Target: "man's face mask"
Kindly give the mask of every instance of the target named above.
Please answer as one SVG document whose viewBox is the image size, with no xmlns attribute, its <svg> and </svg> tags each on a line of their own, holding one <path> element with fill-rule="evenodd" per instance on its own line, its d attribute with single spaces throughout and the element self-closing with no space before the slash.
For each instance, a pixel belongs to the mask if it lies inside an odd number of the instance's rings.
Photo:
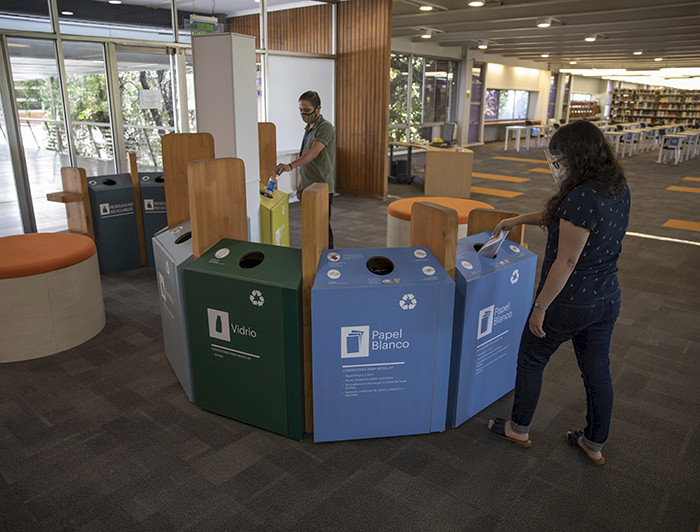
<svg viewBox="0 0 700 532">
<path fill-rule="evenodd" d="M 568 178 L 569 174 L 568 168 L 562 164 L 563 154 L 560 153 L 554 154 L 545 148 L 544 152 L 555 182 L 558 188 L 560 188 L 563 182 Z"/>
<path fill-rule="evenodd" d="M 315 121 L 318 115 L 316 113 L 316 109 L 315 109 L 310 112 L 304 112 L 300 110 L 300 112 L 302 119 L 305 123 L 309 124 Z"/>
</svg>

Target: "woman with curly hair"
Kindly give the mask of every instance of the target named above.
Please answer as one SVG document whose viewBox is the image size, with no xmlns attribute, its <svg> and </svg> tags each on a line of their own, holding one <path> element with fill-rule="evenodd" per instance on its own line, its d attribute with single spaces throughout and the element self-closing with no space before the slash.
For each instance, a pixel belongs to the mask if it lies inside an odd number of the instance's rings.
<svg viewBox="0 0 700 532">
<path fill-rule="evenodd" d="M 494 235 L 522 224 L 540 225 L 547 231 L 547 243 L 534 304 L 523 332 L 519 349 L 514 399 L 510 421 L 498 418 L 489 421 L 489 429 L 497 435 L 522 447 L 530 447 L 529 431 L 541 390 L 543 371 L 550 358 L 563 342 L 572 341 L 585 388 L 587 405 L 586 426 L 583 431 L 571 430 L 566 435 L 568 443 L 580 450 L 597 466 L 606 463 L 601 450 L 608 437 L 613 401 L 612 381 L 609 369 L 609 350 L 614 323 L 620 312 L 621 295 L 617 277 L 617 263 L 630 214 L 630 194 L 622 168 L 600 130 L 590 122 L 578 120 L 559 128 L 553 135 L 545 152 L 558 189 L 540 211 L 525 214 L 499 222 L 494 231 Z"/>
</svg>

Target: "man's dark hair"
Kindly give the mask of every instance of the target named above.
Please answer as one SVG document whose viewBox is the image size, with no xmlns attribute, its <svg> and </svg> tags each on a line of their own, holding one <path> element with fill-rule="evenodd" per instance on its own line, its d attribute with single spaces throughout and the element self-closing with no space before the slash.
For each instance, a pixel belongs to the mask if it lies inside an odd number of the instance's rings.
<svg viewBox="0 0 700 532">
<path fill-rule="evenodd" d="M 317 92 L 313 91 L 306 91 L 299 97 L 299 101 L 308 101 L 312 105 L 314 109 L 321 105 L 321 101 L 320 97 Z"/>
</svg>

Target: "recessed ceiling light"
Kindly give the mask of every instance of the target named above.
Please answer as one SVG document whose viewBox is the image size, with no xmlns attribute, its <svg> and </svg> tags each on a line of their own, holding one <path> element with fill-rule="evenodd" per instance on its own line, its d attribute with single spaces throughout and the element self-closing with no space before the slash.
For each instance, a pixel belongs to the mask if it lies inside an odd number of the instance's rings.
<svg viewBox="0 0 700 532">
<path fill-rule="evenodd" d="M 108 3 L 111 4 L 115 5 L 122 4 L 122 0 L 108 0 Z"/>
<path fill-rule="evenodd" d="M 425 5 L 421 5 L 419 8 L 420 11 L 428 12 L 433 10 L 433 7 L 431 6 Z"/>
<path fill-rule="evenodd" d="M 478 43 L 478 48 L 481 49 L 487 49 L 488 47 L 488 42 L 484 40 L 480 40 Z"/>
<path fill-rule="evenodd" d="M 573 60 L 575 61 L 569 61 L 569 64 L 573 65 L 577 64 L 577 61 Z"/>
<path fill-rule="evenodd" d="M 658 58 L 654 58 L 654 61 L 658 62 L 663 61 L 663 58 L 661 57 L 656 57 Z"/>
<path fill-rule="evenodd" d="M 421 38 L 425 39 L 429 39 L 433 36 L 429 33 L 425 33 L 421 35 Z"/>
<path fill-rule="evenodd" d="M 591 35 L 586 35 L 584 39 L 587 42 L 592 42 L 596 41 L 597 37 L 597 35 L 595 34 L 589 34 Z"/>
<path fill-rule="evenodd" d="M 643 53 L 643 51 L 635 51 L 634 50 L 633 55 L 642 55 Z"/>
<path fill-rule="evenodd" d="M 541 18 L 537 19 L 537 27 L 543 28 L 547 28 L 551 26 L 552 22 L 552 18 Z"/>
<path fill-rule="evenodd" d="M 480 7 L 484 6 L 485 2 L 486 1 L 478 0 L 473 0 L 475 1 L 470 1 L 468 4 L 468 6 L 473 7 Z"/>
<path fill-rule="evenodd" d="M 544 58 L 549 58 L 550 54 L 549 56 L 549 53 L 545 53 L 541 54 L 541 57 Z"/>
<path fill-rule="evenodd" d="M 61 14 L 67 16 L 71 16 L 75 14 L 71 11 L 62 11 Z"/>
</svg>

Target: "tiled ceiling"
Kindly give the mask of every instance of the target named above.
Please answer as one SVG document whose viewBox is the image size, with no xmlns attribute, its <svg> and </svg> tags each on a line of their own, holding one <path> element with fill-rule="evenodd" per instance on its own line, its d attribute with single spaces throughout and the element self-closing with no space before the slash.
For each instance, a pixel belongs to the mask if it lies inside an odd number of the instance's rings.
<svg viewBox="0 0 700 532">
<path fill-rule="evenodd" d="M 468 0 L 393 0 L 392 37 L 408 37 L 415 42 L 423 41 L 421 34 L 432 32 L 430 42 L 445 46 L 464 46 L 476 49 L 479 41 L 487 41 L 488 47 L 483 53 L 539 62 L 548 68 L 568 67 L 570 61 L 577 61 L 576 68 L 615 68 L 642 69 L 672 67 L 700 67 L 700 0 L 501 0 L 486 0 L 484 7 L 468 7 Z M 538 19 L 552 18 L 552 25 L 546 29 L 537 27 Z M 593 42 L 585 42 L 583 38 L 593 34 L 598 38 Z M 419 11 L 421 5 L 434 7 L 430 12 Z M 549 58 L 541 58 L 542 53 L 549 53 Z M 643 51 L 642 55 L 632 55 L 636 51 Z M 660 56 L 663 61 L 653 61 Z"/>
</svg>

